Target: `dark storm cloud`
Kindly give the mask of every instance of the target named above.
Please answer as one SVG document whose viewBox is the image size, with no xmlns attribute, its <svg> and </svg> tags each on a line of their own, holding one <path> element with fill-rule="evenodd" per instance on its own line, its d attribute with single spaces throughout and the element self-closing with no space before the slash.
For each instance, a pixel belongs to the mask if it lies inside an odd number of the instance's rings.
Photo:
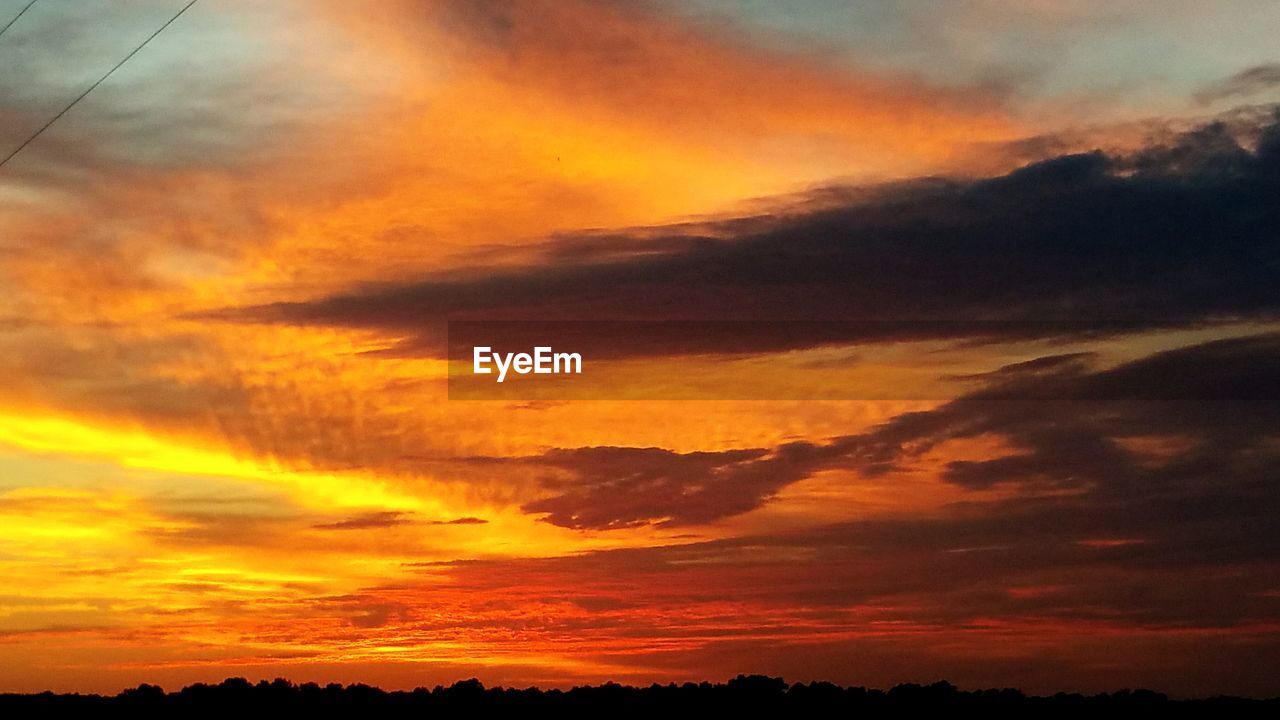
<svg viewBox="0 0 1280 720">
<path fill-rule="evenodd" d="M 1120 158 L 1096 153 L 1064 156 L 1034 164 L 1001 177 L 972 182 L 924 181 L 846 195 L 831 189 L 802 209 L 708 225 L 645 230 L 640 240 L 620 235 L 617 247 L 650 247 L 619 259 L 604 252 L 607 240 L 567 241 L 551 262 L 528 269 L 377 287 L 317 300 L 226 310 L 215 318 L 371 328 L 407 339 L 390 353 L 443 354 L 444 319 L 754 321 L 760 323 L 730 347 L 729 352 L 767 351 L 856 341 L 946 337 L 1039 337 L 1121 332 L 1237 318 L 1274 317 L 1280 310 L 1280 205 L 1280 124 L 1256 128 L 1261 139 L 1254 151 L 1243 148 L 1225 124 L 1213 124 L 1183 135 L 1174 143 Z M 718 352 L 726 343 L 714 337 L 672 338 L 639 346 L 635 354 Z"/>
<path fill-rule="evenodd" d="M 679 525 L 710 521 L 758 507 L 783 487 L 825 469 L 850 469 L 873 475 L 909 467 L 912 461 L 948 441 L 997 435 L 1012 449 L 1008 455 L 979 461 L 953 461 L 944 468 L 943 480 L 974 489 L 1002 485 L 1026 492 L 1054 491 L 1079 504 L 1077 524 L 1101 523 L 1095 532 L 1115 531 L 1107 522 L 1138 532 L 1158 532 L 1169 517 L 1199 518 L 1226 543 L 1250 536 L 1237 550 L 1264 555 L 1278 551 L 1280 492 L 1275 483 L 1280 471 L 1280 334 L 1266 334 L 1218 341 L 1167 351 L 1106 369 L 1093 369 L 1088 355 L 1072 354 L 1012 365 L 986 375 L 987 386 L 928 411 L 903 414 L 867 432 L 818 443 L 796 442 L 772 448 L 682 454 L 655 448 L 587 448 L 555 450 L 531 460 L 540 465 L 568 472 L 569 479 L 549 480 L 546 486 L 559 494 L 524 506 L 527 512 L 546 513 L 546 521 L 567 527 L 605 529 L 652 523 Z M 966 544 L 984 547 L 1002 542 L 1001 537 L 973 537 Z"/>
</svg>

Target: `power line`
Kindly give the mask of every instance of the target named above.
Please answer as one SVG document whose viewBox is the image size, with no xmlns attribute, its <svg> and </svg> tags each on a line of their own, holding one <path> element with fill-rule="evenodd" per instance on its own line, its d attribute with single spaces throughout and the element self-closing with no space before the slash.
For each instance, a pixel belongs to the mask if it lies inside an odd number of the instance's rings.
<svg viewBox="0 0 1280 720">
<path fill-rule="evenodd" d="M 31 0 L 27 5 L 22 8 L 17 15 L 10 20 L 3 28 L 0 28 L 0 37 L 29 10 L 34 5 L 37 0 Z"/>
<path fill-rule="evenodd" d="M 15 156 L 90 93 L 141 50 L 152 40 L 195 4 L 199 0 L 191 0 L 186 5 L 136 47 L 105 74 L 95 82 L 21 144 L 0 162 L 0 169 Z"/>
</svg>

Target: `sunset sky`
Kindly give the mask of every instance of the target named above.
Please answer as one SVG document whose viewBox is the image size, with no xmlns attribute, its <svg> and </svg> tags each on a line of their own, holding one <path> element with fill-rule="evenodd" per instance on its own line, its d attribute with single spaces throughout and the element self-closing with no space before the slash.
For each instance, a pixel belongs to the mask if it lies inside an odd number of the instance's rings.
<svg viewBox="0 0 1280 720">
<path fill-rule="evenodd" d="M 742 672 L 879 687 L 910 681 L 1057 692 L 1143 686 L 1176 694 L 1280 695 L 1280 162 L 1280 4 L 1267 0 L 670 1 L 200 0 L 0 169 L 0 691 L 113 691 L 145 681 L 170 688 L 234 675 L 413 688 L 475 676 L 491 686 L 723 680 Z M 9 154 L 181 9 L 186 0 L 1 2 L 0 67 L 0 158 Z M 527 383 L 503 399 L 450 399 L 447 321 L 628 321 L 626 334 L 585 323 L 583 382 L 541 396 Z"/>
</svg>

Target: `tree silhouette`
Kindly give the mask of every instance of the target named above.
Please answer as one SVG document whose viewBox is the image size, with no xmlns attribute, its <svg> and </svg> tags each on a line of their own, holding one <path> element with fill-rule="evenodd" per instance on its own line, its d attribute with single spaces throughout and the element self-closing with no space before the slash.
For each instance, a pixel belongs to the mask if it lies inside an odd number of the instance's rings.
<svg viewBox="0 0 1280 720">
<path fill-rule="evenodd" d="M 615 683 L 560 689 L 486 687 L 475 677 L 446 686 L 389 692 L 366 684 L 296 684 L 281 678 L 253 683 L 243 678 L 229 678 L 216 685 L 197 683 L 170 694 L 155 685 L 143 684 L 112 696 L 43 693 L 0 695 L 0 716 L 19 717 L 41 714 L 111 714 L 199 717 L 249 712 L 287 712 L 325 716 L 414 717 L 458 717 L 478 711 L 537 712 L 574 716 L 646 717 L 675 712 L 684 714 L 767 713 L 785 716 L 834 715 L 888 716 L 907 711 L 965 710 L 989 714 L 1071 716 L 1122 711 L 1182 715 L 1219 714 L 1280 716 L 1280 698 L 1262 700 L 1224 697 L 1178 701 L 1148 690 L 1128 690 L 1091 696 L 1061 693 L 1046 697 L 1029 696 L 1015 689 L 962 690 L 947 682 L 898 685 L 886 691 L 818 682 L 789 684 L 780 678 L 758 675 L 740 675 L 725 683 L 655 684 L 640 688 Z"/>
</svg>

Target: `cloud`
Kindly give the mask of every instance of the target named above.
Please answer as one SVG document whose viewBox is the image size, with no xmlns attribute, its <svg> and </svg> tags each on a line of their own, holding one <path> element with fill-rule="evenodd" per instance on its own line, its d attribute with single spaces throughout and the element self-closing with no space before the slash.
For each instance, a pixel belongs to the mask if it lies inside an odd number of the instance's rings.
<svg viewBox="0 0 1280 720">
<path fill-rule="evenodd" d="M 462 517 L 450 520 L 435 520 L 427 523 L 433 525 L 473 525 L 488 524 L 487 520 L 480 518 L 467 516 L 469 517 Z"/>
<path fill-rule="evenodd" d="M 1254 66 L 1239 72 L 1223 80 L 1208 86 L 1195 95 L 1195 100 L 1201 104 L 1208 104 L 1222 100 L 1254 96 L 1269 90 L 1280 88 L 1280 64 L 1272 63 Z"/>
<path fill-rule="evenodd" d="M 1097 498 L 1087 510 L 1079 497 L 1041 496 L 1032 503 L 1018 501 L 949 508 L 946 513 L 843 522 L 800 530 L 773 531 L 692 544 L 589 552 L 549 558 L 505 558 L 432 565 L 430 581 L 364 589 L 351 603 L 400 606 L 400 615 L 380 642 L 409 647 L 463 633 L 496 647 L 517 638 L 550 654 L 565 653 L 589 662 L 707 673 L 750 666 L 800 677 L 912 678 L 935 673 L 973 678 L 989 673 L 1061 689 L 1062 677 L 1094 687 L 1115 688 L 1141 676 L 1157 679 L 1156 686 L 1201 687 L 1204 654 L 1263 662 L 1275 656 L 1275 599 L 1265 596 L 1280 581 L 1273 555 L 1252 552 L 1248 534 L 1238 534 L 1223 548 L 1225 521 L 1208 531 L 1200 514 L 1167 511 L 1158 522 L 1129 523 L 1136 504 L 1108 509 L 1110 498 Z M 1265 688 L 1273 681 L 1265 670 L 1231 665 L 1235 684 Z M 1143 533 L 1142 541 L 1096 547 L 1082 542 L 1106 533 Z M 490 599 L 477 607 L 459 599 L 476 595 Z"/>
<path fill-rule="evenodd" d="M 799 479 L 782 472 L 783 466 L 772 453 L 767 461 L 763 450 L 678 453 L 658 448 L 590 447 L 564 450 L 552 450 L 537 459 L 537 464 L 570 472 L 576 479 L 562 494 L 523 505 L 524 511 L 545 514 L 549 523 L 572 528 L 614 529 L 654 523 L 665 525 L 692 524 L 746 511 L 789 482 Z"/>
<path fill-rule="evenodd" d="M 398 526 L 413 522 L 408 513 L 397 511 L 379 511 L 352 517 L 345 520 L 328 523 L 314 524 L 312 528 L 326 530 L 353 530 L 376 529 Z"/>
<path fill-rule="evenodd" d="M 312 529 L 329 530 L 356 530 L 379 529 L 414 524 L 421 524 L 433 526 L 459 526 L 488 524 L 486 519 L 468 516 L 445 520 L 436 520 L 420 521 L 413 518 L 413 513 L 400 511 L 377 511 L 354 516 L 343 520 L 312 525 Z"/>
<path fill-rule="evenodd" d="M 1234 482 L 1247 483 L 1260 468 L 1248 464 L 1278 461 L 1265 442 L 1280 424 L 1277 363 L 1280 358 L 1280 335 L 1267 334 L 1215 341 L 1167 351 L 1102 370 L 1091 370 L 1082 355 L 1063 356 L 1010 366 L 990 375 L 992 381 L 983 389 L 926 412 L 902 414 L 867 434 L 833 440 L 826 449 L 857 459 L 861 468 L 882 472 L 951 440 L 1001 434 L 1018 450 L 1017 454 L 976 462 L 952 462 L 942 478 L 969 487 L 1006 483 L 1047 483 L 1094 492 L 1114 492 L 1124 488 L 1139 496 L 1183 473 L 1203 486 L 1183 488 L 1219 497 Z M 1190 448 L 1155 469 L 1122 443 L 1125 439 L 1163 437 Z"/>
<path fill-rule="evenodd" d="M 813 210 L 736 219 L 696 232 L 646 230 L 646 237 L 663 236 L 666 250 L 598 261 L 589 250 L 575 261 L 560 255 L 556 262 L 505 273 L 379 286 L 310 301 L 271 304 L 223 311 L 213 317 L 261 322 L 326 325 L 375 330 L 404 340 L 390 354 L 439 356 L 444 352 L 443 319 L 705 321 L 730 319 L 759 322 L 753 332 L 728 344 L 731 352 L 767 351 L 853 342 L 932 338 L 1008 339 L 1113 334 L 1153 328 L 1182 327 L 1228 319 L 1274 317 L 1280 307 L 1273 289 L 1280 276 L 1280 258 L 1272 241 L 1280 228 L 1271 200 L 1280 184 L 1280 127 L 1273 119 L 1257 128 L 1257 150 L 1245 150 L 1227 124 L 1211 124 L 1131 155 L 1075 154 L 1035 163 L 1007 175 L 971 182 L 931 181 L 895 186 L 850 201 Z M 682 331 L 674 322 L 653 341 L 632 345 L 636 356 L 697 353 L 727 346 L 715 333 Z M 577 341 L 606 355 L 619 344 L 607 332 L 595 343 L 580 334 Z"/>
<path fill-rule="evenodd" d="M 1070 354 L 1010 365 L 986 376 L 986 386 L 931 410 L 901 414 L 869 431 L 818 442 L 793 442 L 776 447 L 682 454 L 655 448 L 587 448 L 554 450 L 529 460 L 536 465 L 568 472 L 573 480 L 552 479 L 545 484 L 555 495 L 524 505 L 526 512 L 545 513 L 547 522 L 571 528 L 611 529 L 642 524 L 689 525 L 735 515 L 760 506 L 782 488 L 822 470 L 844 469 L 875 476 L 908 468 L 910 463 L 948 442 L 999 435 L 1012 450 L 1009 454 L 980 460 L 953 460 L 944 466 L 940 479 L 971 490 L 1010 485 L 1028 494 L 1050 491 L 1082 496 L 1082 517 L 1103 519 L 1119 508 L 1133 522 L 1127 527 L 1141 531 L 1140 519 L 1166 512 L 1201 513 L 1227 535 L 1276 530 L 1271 511 L 1280 509 L 1280 498 L 1267 478 L 1280 471 L 1280 454 L 1272 441 L 1280 421 L 1280 334 L 1265 334 L 1217 341 L 1162 352 L 1108 368 L 1094 369 L 1088 355 Z M 1271 553 L 1275 543 L 1261 536 L 1252 538 L 1248 552 Z M 974 539 L 972 546 L 998 544 L 992 538 Z M 1097 531 L 1124 534 L 1119 526 Z"/>
<path fill-rule="evenodd" d="M 195 7 L 4 169 L 0 236 L 23 239 L 0 248 L 0 325 L 16 330 L 2 338 L 3 402 L 15 415 L 40 409 L 93 422 L 182 436 L 197 444 L 299 467 L 389 466 L 388 458 L 460 433 L 440 432 L 433 409 L 393 414 L 380 394 L 390 382 L 375 357 L 348 353 L 363 340 L 307 328 L 285 341 L 276 329 L 184 320 L 204 308 L 328 294 L 373 279 L 420 277 L 486 248 L 522 246 L 570 229 L 626 226 L 715 211 L 755 196 L 793 190 L 840 172 L 879 177 L 955 167 L 967 147 L 1020 134 L 994 95 L 978 90 L 957 91 L 868 69 L 832 67 L 818 54 L 767 51 L 730 32 L 691 25 L 656 6 L 585 2 L 479 6 L 460 2 L 391 2 L 374 14 L 337 1 Z M 172 11 L 149 2 L 128 8 L 46 7 L 6 34 L 6 63 L 17 70 L 1 79 L 0 114 L 14 133 L 49 119 L 49 103 L 84 89 L 86 72 L 108 68 Z M 185 49 L 195 44 L 213 48 L 217 61 L 192 66 Z M 331 365 L 324 382 L 302 381 L 317 361 Z M 432 386 L 405 401 L 419 408 L 434 399 Z"/>
<path fill-rule="evenodd" d="M 914 512 L 674 546 L 593 552 L 558 558 L 493 560 L 432 566 L 445 578 L 419 588 L 386 590 L 434 612 L 409 612 L 396 636 L 448 632 L 457 628 L 518 632 L 561 649 L 590 644 L 594 658 L 663 667 L 736 667 L 749 656 L 760 666 L 802 673 L 847 666 L 850 673 L 992 672 L 993 661 L 1012 677 L 1051 684 L 1064 675 L 1102 686 L 1145 676 L 1198 686 L 1204 653 L 1236 662 L 1243 656 L 1264 664 L 1274 657 L 1280 498 L 1274 479 L 1280 471 L 1280 333 L 1203 342 L 1104 367 L 1097 357 L 1077 352 L 1013 364 L 982 376 L 985 387 L 928 411 L 906 413 L 862 433 L 774 448 L 685 454 L 650 448 L 588 448 L 552 451 L 533 460 L 569 473 L 546 481 L 556 497 L 542 506 L 552 524 L 608 530 L 647 517 L 675 525 L 708 512 L 736 489 L 740 505 L 759 506 L 765 476 L 781 482 L 835 467 L 864 474 L 907 473 L 940 466 L 940 480 L 968 489 L 1003 487 L 1009 492 L 921 513 Z M 453 586 L 503 599 L 484 612 L 441 626 L 435 608 Z M 1008 450 L 977 461 L 922 462 L 950 442 L 998 435 Z M 1270 681 L 1260 673 L 1247 673 L 1232 681 L 1260 689 Z M 811 668 L 796 659 L 811 653 L 824 659 Z M 1116 652 L 1132 653 L 1118 667 Z"/>
</svg>

